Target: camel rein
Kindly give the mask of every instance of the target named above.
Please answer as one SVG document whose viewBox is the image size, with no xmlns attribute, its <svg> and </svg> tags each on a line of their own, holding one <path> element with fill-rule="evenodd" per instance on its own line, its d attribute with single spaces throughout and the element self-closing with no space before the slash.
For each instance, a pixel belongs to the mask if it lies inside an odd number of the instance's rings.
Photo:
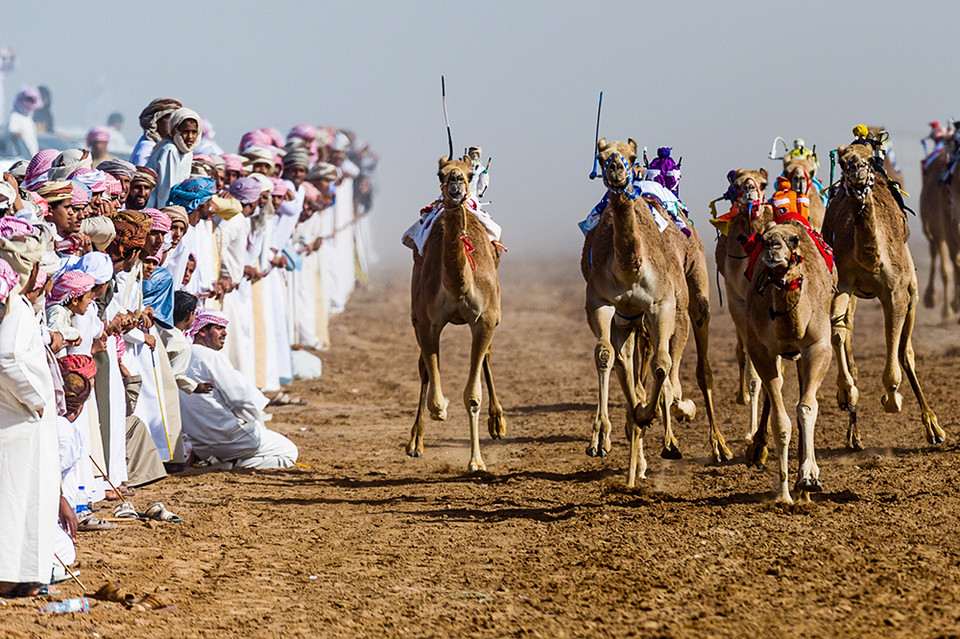
<svg viewBox="0 0 960 639">
<path fill-rule="evenodd" d="M 464 246 L 466 256 L 472 271 L 476 271 L 476 261 L 473 255 L 475 248 L 469 240 L 466 233 L 467 219 L 466 215 L 467 215 L 466 207 L 461 202 L 461 209 L 463 217 L 460 239 Z"/>
</svg>

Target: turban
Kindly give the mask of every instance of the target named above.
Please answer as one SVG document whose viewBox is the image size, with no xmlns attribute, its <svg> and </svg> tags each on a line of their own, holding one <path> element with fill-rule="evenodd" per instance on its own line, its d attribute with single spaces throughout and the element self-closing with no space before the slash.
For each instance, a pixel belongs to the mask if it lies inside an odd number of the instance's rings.
<svg viewBox="0 0 960 639">
<path fill-rule="evenodd" d="M 320 196 L 319 190 L 309 182 L 304 182 L 303 186 L 305 190 L 305 199 L 314 202 L 316 202 Z"/>
<path fill-rule="evenodd" d="M 52 204 L 64 200 L 72 198 L 73 186 L 71 182 L 65 181 L 50 181 L 42 185 L 37 192 L 39 196 L 45 200 L 48 204 Z"/>
<path fill-rule="evenodd" d="M 32 272 L 35 265 L 40 262 L 44 255 L 44 246 L 36 235 L 26 235 L 24 236 L 14 236 L 10 238 L 0 238 L 0 258 L 6 261 L 20 277 L 20 282 L 13 292 L 18 292 Z"/>
<path fill-rule="evenodd" d="M 49 212 L 49 204 L 38 193 L 29 191 L 30 201 L 24 201 L 25 207 L 16 215 L 19 217 L 24 217 L 32 222 L 46 216 Z M 32 202 L 34 209 L 29 206 Z"/>
<path fill-rule="evenodd" d="M 172 114 L 176 110 L 182 107 L 182 103 L 178 100 L 170 98 L 160 98 L 152 101 L 144 108 L 139 117 L 139 123 L 144 132 L 145 137 L 155 142 L 159 141 L 161 137 L 157 129 L 157 121 L 168 115 Z"/>
<path fill-rule="evenodd" d="M 108 189 L 107 174 L 102 171 L 93 169 L 80 169 L 68 178 L 77 181 L 89 188 L 91 192 L 95 193 L 102 192 Z"/>
<path fill-rule="evenodd" d="M 217 170 L 225 170 L 225 161 L 221 156 L 217 155 L 210 155 L 206 157 L 208 162 Z"/>
<path fill-rule="evenodd" d="M 216 183 L 214 179 L 202 176 L 193 176 L 174 186 L 171 190 L 168 200 L 168 204 L 182 206 L 187 213 L 192 212 L 212 197 L 216 192 Z"/>
<path fill-rule="evenodd" d="M 151 224 L 149 232 L 154 232 L 159 231 L 165 234 L 170 230 L 171 220 L 169 216 L 158 209 L 152 208 L 144 208 L 141 212 L 148 214 L 151 218 Z"/>
<path fill-rule="evenodd" d="M 170 117 L 168 136 L 175 144 L 181 154 L 185 154 L 194 150 L 201 143 L 202 135 L 199 129 L 200 123 L 200 117 L 196 112 L 188 108 L 181 107 L 172 113 Z M 192 145 L 188 147 L 183 140 L 179 128 L 182 123 L 191 120 L 195 121 L 198 127 L 197 136 Z"/>
<path fill-rule="evenodd" d="M 34 191 L 45 182 L 47 173 L 59 153 L 56 149 L 45 149 L 40 151 L 32 158 L 27 166 L 23 185 L 26 190 Z"/>
<path fill-rule="evenodd" d="M 348 151 L 350 144 L 349 137 L 345 134 L 338 131 L 335 137 L 331 146 L 333 150 L 338 151 Z"/>
<path fill-rule="evenodd" d="M 194 321 L 190 328 L 183 333 L 188 337 L 194 338 L 197 333 L 205 327 L 212 324 L 224 327 L 228 326 L 228 318 L 222 313 L 216 310 L 204 309 L 196 312 Z"/>
<path fill-rule="evenodd" d="M 7 238 L 16 235 L 32 235 L 36 233 L 36 230 L 32 224 L 19 218 L 11 216 L 0 217 L 0 237 Z"/>
<path fill-rule="evenodd" d="M 317 181 L 323 179 L 336 180 L 338 176 L 337 166 L 324 162 L 319 162 L 311 168 L 306 177 L 307 181 Z"/>
<path fill-rule="evenodd" d="M 15 189 L 5 181 L 0 181 L 0 195 L 3 199 L 0 202 L 0 210 L 8 209 L 14 202 L 17 194 Z"/>
<path fill-rule="evenodd" d="M 93 357 L 82 354 L 70 354 L 58 359 L 58 363 L 63 374 L 74 372 L 78 373 L 88 380 L 93 380 L 97 370 L 97 366 Z"/>
<path fill-rule="evenodd" d="M 97 251 L 104 251 L 110 244 L 116 236 L 116 232 L 113 221 L 109 218 L 104 216 L 93 216 L 88 217 L 81 221 L 80 232 L 90 237 L 92 244 Z"/>
<path fill-rule="evenodd" d="M 80 206 L 90 203 L 92 191 L 84 184 L 77 180 L 70 180 L 72 187 L 72 205 Z"/>
<path fill-rule="evenodd" d="M 109 142 L 110 138 L 110 133 L 104 127 L 93 127 L 86 133 L 86 141 L 89 147 L 95 142 Z"/>
<path fill-rule="evenodd" d="M 248 132 L 242 135 L 238 150 L 239 153 L 244 153 L 249 146 L 257 146 L 264 147 L 272 145 L 272 137 L 263 129 L 259 129 L 257 130 Z"/>
<path fill-rule="evenodd" d="M 53 180 L 61 180 L 66 178 L 72 174 L 78 169 L 83 168 L 91 169 L 92 163 L 89 151 L 85 149 L 68 149 L 59 154 L 54 160 L 48 173 L 48 179 Z"/>
<path fill-rule="evenodd" d="M 244 158 L 238 155 L 230 153 L 225 153 L 220 156 L 223 159 L 225 171 L 234 171 L 241 172 Z"/>
<path fill-rule="evenodd" d="M 16 95 L 14 105 L 15 110 L 25 115 L 31 115 L 42 106 L 42 97 L 37 88 L 32 86 L 24 85 Z"/>
<path fill-rule="evenodd" d="M 76 271 L 89 275 L 93 278 L 95 285 L 99 285 L 109 281 L 113 278 L 114 274 L 113 262 L 107 254 L 97 251 L 93 251 L 84 255 L 69 267 L 65 272 Z M 93 218 L 96 219 L 106 219 L 104 218 Z"/>
<path fill-rule="evenodd" d="M 19 275 L 13 269 L 7 261 L 0 259 L 0 303 L 4 302 L 19 283 Z"/>
<path fill-rule="evenodd" d="M 310 159 L 309 152 L 306 148 L 300 147 L 296 147 L 289 150 L 283 161 L 284 168 L 295 166 L 301 166 L 308 170 L 310 164 Z"/>
<path fill-rule="evenodd" d="M 274 196 L 284 196 L 287 192 L 288 189 L 285 181 L 279 178 L 272 177 L 268 179 L 270 179 L 273 184 L 273 189 L 271 193 Z"/>
<path fill-rule="evenodd" d="M 94 277 L 81 271 L 69 270 L 60 274 L 55 281 L 52 289 L 46 300 L 47 307 L 68 302 L 83 295 L 92 289 L 95 285 Z"/>
<path fill-rule="evenodd" d="M 156 187 L 158 180 L 158 175 L 153 169 L 143 166 L 136 166 L 136 170 L 131 182 L 142 182 L 147 184 L 152 188 Z"/>
<path fill-rule="evenodd" d="M 132 179 L 136 171 L 136 167 L 132 163 L 119 159 L 115 159 L 106 160 L 100 163 L 97 168 L 119 179 L 120 178 Z"/>
<path fill-rule="evenodd" d="M 121 181 L 108 173 L 107 175 L 106 181 L 107 187 L 107 192 L 111 195 L 121 195 L 123 191 L 123 187 Z"/>
<path fill-rule="evenodd" d="M 35 283 L 33 288 L 31 292 L 36 291 L 40 289 L 46 284 L 48 277 L 47 271 L 43 268 L 39 268 L 37 271 L 37 275 L 35 279 Z"/>
<path fill-rule="evenodd" d="M 157 268 L 149 278 L 142 283 L 143 306 L 154 308 L 154 317 L 160 324 L 166 328 L 172 327 L 173 323 L 174 297 L 174 283 L 172 275 L 164 268 Z"/>
<path fill-rule="evenodd" d="M 229 219 L 242 212 L 242 204 L 235 198 L 229 195 L 225 197 L 215 195 L 212 199 L 216 208 L 215 214 L 222 219 Z"/>
<path fill-rule="evenodd" d="M 265 192 L 270 193 L 274 190 L 275 186 L 271 179 L 262 174 L 258 173 L 252 173 L 249 177 L 256 179 L 259 182 L 261 190 L 261 194 Z"/>
<path fill-rule="evenodd" d="M 181 222 L 185 227 L 189 225 L 189 219 L 186 210 L 183 206 L 175 205 L 171 205 L 161 209 L 161 211 L 167 214 L 171 220 L 171 227 L 173 222 Z"/>
<path fill-rule="evenodd" d="M 152 218 L 147 214 L 141 211 L 125 209 L 113 214 L 112 219 L 116 233 L 115 238 L 107 248 L 107 252 L 115 262 L 124 259 L 129 251 L 142 249 L 152 223 Z"/>
<path fill-rule="evenodd" d="M 251 145 L 246 148 L 242 154 L 251 163 L 255 163 L 259 162 L 273 165 L 276 161 L 276 155 L 274 151 L 266 147 L 255 145 Z"/>
<path fill-rule="evenodd" d="M 328 126 L 319 128 L 317 132 L 317 143 L 321 146 L 331 147 L 336 134 L 336 129 Z"/>
<path fill-rule="evenodd" d="M 242 177 L 235 180 L 229 187 L 228 192 L 243 204 L 249 204 L 257 201 L 263 190 L 260 183 L 256 178 L 250 177 Z"/>
<path fill-rule="evenodd" d="M 300 138 L 309 142 L 315 140 L 317 136 L 317 129 L 313 126 L 305 124 L 301 124 L 293 127 L 288 133 L 287 138 L 296 137 Z"/>
<path fill-rule="evenodd" d="M 88 399 L 93 387 L 91 380 L 79 372 L 75 371 L 61 372 L 62 378 L 64 407 L 67 414 L 73 414 L 81 412 L 85 404 Z M 70 357 L 77 357 L 78 355 Z"/>
<path fill-rule="evenodd" d="M 19 160 L 11 166 L 8 170 L 8 172 L 21 182 L 25 177 L 28 164 L 28 160 Z"/>
</svg>

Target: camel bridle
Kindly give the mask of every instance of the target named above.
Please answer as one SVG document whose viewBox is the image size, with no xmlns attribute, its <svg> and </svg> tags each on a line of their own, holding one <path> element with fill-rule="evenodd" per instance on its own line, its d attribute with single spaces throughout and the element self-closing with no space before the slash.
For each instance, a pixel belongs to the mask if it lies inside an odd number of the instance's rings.
<svg viewBox="0 0 960 639">
<path fill-rule="evenodd" d="M 861 207 L 857 213 L 858 219 L 862 216 L 866 206 L 866 199 L 872 190 L 876 179 L 876 173 L 870 162 L 865 159 L 860 159 L 855 163 L 841 164 L 843 175 L 843 184 L 845 193 L 849 195 L 861 203 Z M 866 183 L 861 186 L 854 186 L 850 184 L 850 176 L 861 168 L 866 168 L 868 177 Z"/>
<path fill-rule="evenodd" d="M 610 192 L 617 194 L 626 194 L 629 199 L 633 199 L 638 196 L 633 187 L 633 182 L 636 176 L 636 172 L 634 166 L 618 151 L 614 151 L 606 160 L 604 164 L 603 175 L 603 182 Z M 614 159 L 619 159 L 622 163 L 627 172 L 627 177 L 626 182 L 622 187 L 613 185 L 608 181 L 607 174 L 609 168 Z"/>
<path fill-rule="evenodd" d="M 737 189 L 738 203 L 747 205 L 747 212 L 749 219 L 754 220 L 760 217 L 761 213 L 761 209 L 760 205 L 763 192 L 757 179 L 751 176 L 746 178 Z M 752 200 L 746 201 L 742 198 L 747 194 L 747 189 L 745 188 L 747 184 L 753 184 L 757 194 L 757 198 Z"/>
</svg>

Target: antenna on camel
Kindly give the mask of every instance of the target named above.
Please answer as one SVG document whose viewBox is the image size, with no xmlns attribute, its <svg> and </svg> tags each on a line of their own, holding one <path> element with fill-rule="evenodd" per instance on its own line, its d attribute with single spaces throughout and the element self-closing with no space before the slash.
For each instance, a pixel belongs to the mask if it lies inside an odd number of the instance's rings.
<svg viewBox="0 0 960 639">
<path fill-rule="evenodd" d="M 598 111 L 595 136 L 595 141 L 593 149 L 594 161 L 593 169 L 589 176 L 590 180 L 598 178 L 598 161 L 597 148 L 599 137 L 600 116 L 602 107 L 602 99 L 603 93 L 601 90 L 599 97 Z"/>
<path fill-rule="evenodd" d="M 773 160 L 782 159 L 786 154 L 789 150 L 786 142 L 781 136 L 777 136 L 772 143 L 771 150 L 769 155 L 769 159 Z M 777 153 L 776 144 L 778 140 L 781 142 L 784 148 L 784 154 L 778 156 Z"/>
<path fill-rule="evenodd" d="M 442 104 L 443 112 L 447 133 L 449 149 L 449 154 L 448 158 L 453 161 L 454 157 L 452 137 L 449 121 L 446 104 L 445 81 L 443 74 L 441 77 L 442 91 Z"/>
</svg>

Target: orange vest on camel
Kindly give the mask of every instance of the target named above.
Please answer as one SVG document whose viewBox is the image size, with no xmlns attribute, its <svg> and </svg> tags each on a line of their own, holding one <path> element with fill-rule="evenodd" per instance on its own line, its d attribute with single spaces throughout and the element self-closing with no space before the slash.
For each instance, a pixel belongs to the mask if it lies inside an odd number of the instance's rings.
<svg viewBox="0 0 960 639">
<path fill-rule="evenodd" d="M 809 198 L 804 194 L 800 194 L 792 190 L 790 182 L 787 178 L 781 176 L 776 179 L 777 190 L 772 197 L 771 202 L 774 208 L 775 214 L 775 219 L 779 222 L 781 218 L 789 218 L 799 216 L 808 222 L 809 220 Z"/>
</svg>

